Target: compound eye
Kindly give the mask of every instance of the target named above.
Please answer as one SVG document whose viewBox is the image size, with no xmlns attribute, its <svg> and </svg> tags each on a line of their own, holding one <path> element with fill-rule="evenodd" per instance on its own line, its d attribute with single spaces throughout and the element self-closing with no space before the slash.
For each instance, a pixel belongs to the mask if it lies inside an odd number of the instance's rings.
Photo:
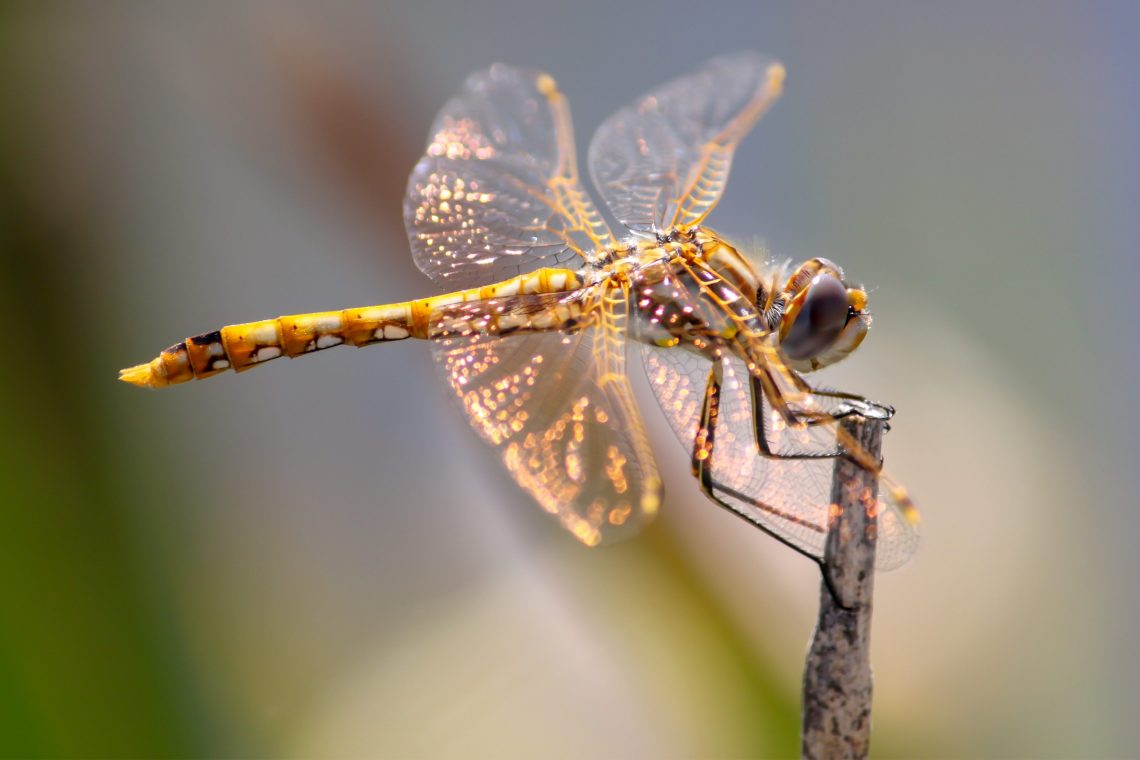
<svg viewBox="0 0 1140 760">
<path fill-rule="evenodd" d="M 814 357 L 829 347 L 841 333 L 847 322 L 849 311 L 847 288 L 836 278 L 828 274 L 819 274 L 811 281 L 800 309 L 793 315 L 793 323 L 781 343 L 784 353 L 792 360 L 805 360 Z"/>
</svg>

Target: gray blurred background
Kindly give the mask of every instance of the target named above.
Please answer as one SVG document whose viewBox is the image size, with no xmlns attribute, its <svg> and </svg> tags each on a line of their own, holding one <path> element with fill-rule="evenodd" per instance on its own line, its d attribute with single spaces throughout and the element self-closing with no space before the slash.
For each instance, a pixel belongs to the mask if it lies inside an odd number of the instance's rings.
<svg viewBox="0 0 1140 760">
<path fill-rule="evenodd" d="M 0 6 L 0 317 L 7 326 L 0 389 L 0 754 L 5 756 L 744 757 L 796 754 L 800 673 L 817 603 L 818 569 L 704 500 L 649 393 L 641 394 L 669 493 L 660 519 L 639 539 L 594 552 L 578 546 L 519 492 L 448 401 L 421 343 L 342 352 L 152 394 L 114 382 L 117 371 L 192 333 L 281 314 L 403 300 L 436 292 L 410 261 L 399 201 L 434 114 L 470 71 L 500 60 L 551 71 L 571 100 L 582 154 L 596 124 L 629 100 L 721 51 L 752 47 L 783 60 L 789 72 L 786 94 L 739 151 L 725 199 L 710 221 L 721 233 L 780 258 L 831 257 L 870 288 L 876 327 L 862 350 L 825 379 L 899 408 L 884 456 L 924 510 L 924 543 L 912 564 L 878 577 L 874 634 L 876 756 L 1126 756 L 1140 747 L 1137 442 L 1135 290 L 1140 278 L 1140 5 L 1130 2 L 911 3 L 439 2 L 274 3 L 8 2 Z"/>
</svg>

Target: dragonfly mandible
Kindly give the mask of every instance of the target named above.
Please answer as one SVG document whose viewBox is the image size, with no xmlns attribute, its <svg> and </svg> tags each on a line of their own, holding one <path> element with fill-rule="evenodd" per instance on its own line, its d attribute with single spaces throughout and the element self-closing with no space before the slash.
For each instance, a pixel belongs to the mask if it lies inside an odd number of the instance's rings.
<svg viewBox="0 0 1140 760">
<path fill-rule="evenodd" d="M 411 174 L 403 207 L 408 237 L 418 268 L 450 293 L 408 302 L 291 316 L 226 327 L 178 342 L 148 363 L 122 370 L 121 380 L 154 389 L 342 345 L 359 346 L 415 338 L 429 341 L 441 372 L 477 434 L 496 450 L 513 479 L 582 543 L 590 546 L 634 533 L 658 512 L 663 488 L 627 374 L 627 345 L 637 344 L 652 388 L 670 425 L 691 457 L 693 473 L 705 495 L 808 557 L 821 560 L 828 527 L 832 463 L 841 451 L 870 469 L 879 467 L 836 422 L 850 413 L 887 420 L 894 410 L 854 394 L 814 389 L 802 376 L 848 356 L 866 336 L 871 323 L 865 290 L 846 281 L 838 265 L 819 257 L 800 264 L 755 264 L 704 222 L 723 194 L 735 148 L 780 94 L 786 73 L 781 63 L 747 51 L 719 57 L 641 97 L 603 122 L 589 147 L 588 166 L 595 187 L 624 232 L 616 236 L 580 182 L 568 103 L 549 74 L 499 64 L 473 74 L 436 117 L 425 153 Z M 878 567 L 889 568 L 906 562 L 917 545 L 918 512 L 903 488 L 883 472 L 878 503 Z"/>
</svg>

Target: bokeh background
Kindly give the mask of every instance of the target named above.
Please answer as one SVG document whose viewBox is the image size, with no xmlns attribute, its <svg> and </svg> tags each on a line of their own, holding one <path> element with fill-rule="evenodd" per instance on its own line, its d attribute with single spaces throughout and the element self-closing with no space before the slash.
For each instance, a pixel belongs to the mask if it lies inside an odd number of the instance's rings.
<svg viewBox="0 0 1140 760">
<path fill-rule="evenodd" d="M 470 71 L 500 60 L 548 69 L 571 98 L 582 152 L 595 126 L 623 103 L 724 49 L 757 48 L 787 63 L 787 93 L 741 149 L 715 227 L 781 257 L 831 256 L 871 288 L 876 325 L 863 349 L 827 379 L 899 407 L 884 455 L 924 508 L 924 544 L 912 564 L 876 579 L 874 753 L 878 756 L 1132 756 L 1140 745 L 1140 591 L 1136 291 L 1140 278 L 1140 5 L 1130 2 L 811 3 L 395 0 L 383 3 L 90 3 L 31 0 L 0 5 L 0 436 L 0 756 L 744 757 L 796 755 L 800 673 L 818 598 L 817 568 L 705 501 L 687 474 L 687 459 L 641 387 L 668 494 L 662 517 L 640 538 L 609 549 L 584 550 L 535 509 L 476 440 L 435 380 L 427 347 L 412 342 L 312 359 L 153 394 L 116 383 L 116 371 L 191 333 L 280 314 L 401 300 L 435 292 L 412 265 L 401 227 L 400 196 L 435 111 Z"/>
</svg>

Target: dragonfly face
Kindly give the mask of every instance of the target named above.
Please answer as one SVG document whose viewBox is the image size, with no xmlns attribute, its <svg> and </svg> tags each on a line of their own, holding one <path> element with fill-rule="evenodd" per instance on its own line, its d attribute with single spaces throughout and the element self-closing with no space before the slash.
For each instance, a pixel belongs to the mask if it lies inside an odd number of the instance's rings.
<svg viewBox="0 0 1140 760">
<path fill-rule="evenodd" d="M 155 388 L 341 345 L 360 346 L 416 338 L 430 341 L 441 374 L 477 434 L 493 447 L 516 482 L 580 541 L 590 546 L 634 532 L 657 513 L 662 486 L 625 366 L 630 338 L 639 347 L 651 386 L 670 425 L 691 457 L 697 481 L 711 499 L 809 557 L 821 558 L 829 522 L 832 461 L 840 450 L 869 469 L 880 464 L 843 436 L 837 419 L 852 413 L 885 419 L 894 411 L 853 394 L 814 390 L 800 375 L 838 361 L 859 346 L 870 324 L 864 291 L 846 284 L 841 269 L 825 259 L 811 259 L 795 269 L 750 261 L 704 224 L 723 192 L 736 145 L 777 98 L 785 79 L 782 65 L 752 52 L 721 56 L 644 96 L 605 121 L 592 140 L 587 161 L 594 184 L 626 235 L 615 236 L 580 182 L 568 104 L 548 74 L 500 65 L 472 74 L 434 122 L 426 151 L 409 178 L 403 209 L 412 255 L 421 270 L 450 293 L 415 301 L 271 319 L 204 333 L 169 347 L 151 362 L 121 371 L 123 381 Z M 866 507 L 878 514 L 878 566 L 894 567 L 909 558 L 917 543 L 917 513 L 902 487 L 881 472 L 879 499 Z"/>
<path fill-rule="evenodd" d="M 867 310 L 867 297 L 864 290 L 846 283 L 838 266 L 825 259 L 812 259 L 801 266 L 789 280 L 781 300 L 783 304 L 779 328 L 781 349 L 790 366 L 799 372 L 810 372 L 830 365 L 846 357 L 860 345 L 871 325 L 871 318 Z"/>
</svg>

